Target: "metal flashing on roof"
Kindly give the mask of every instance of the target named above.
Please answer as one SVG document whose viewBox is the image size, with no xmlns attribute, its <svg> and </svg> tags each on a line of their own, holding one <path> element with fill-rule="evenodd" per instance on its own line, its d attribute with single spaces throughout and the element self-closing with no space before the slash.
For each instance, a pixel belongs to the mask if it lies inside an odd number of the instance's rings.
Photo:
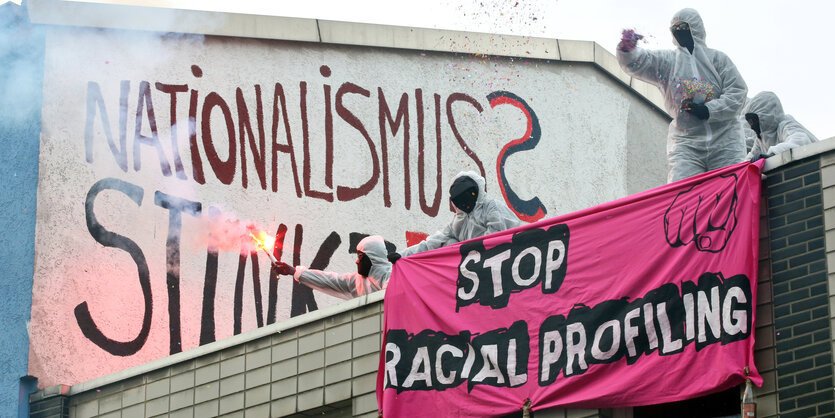
<svg viewBox="0 0 835 418">
<path fill-rule="evenodd" d="M 590 62 L 594 62 L 595 43 L 590 41 L 566 40 L 559 39 L 561 40 L 557 40 L 562 60 L 571 61 Z"/>
<path fill-rule="evenodd" d="M 310 19 L 192 10 L 113 4 L 60 0 L 30 0 L 27 6 L 32 23 L 68 26 L 78 26 L 113 29 L 119 29 L 211 35 L 315 42 L 319 42 L 319 38 L 316 19 Z"/>
<path fill-rule="evenodd" d="M 560 60 L 559 51 L 556 39 L 537 38 L 435 29 L 415 28 L 373 24 L 319 20 L 319 25 L 322 42 L 327 43 L 426 50 L 446 52 L 509 56 L 536 59 Z"/>
<path fill-rule="evenodd" d="M 765 163 L 762 171 L 767 172 L 796 161 L 822 154 L 835 150 L 835 137 L 790 149 L 766 159 Z"/>
<path fill-rule="evenodd" d="M 481 54 L 517 58 L 581 62 L 591 63 L 622 83 L 665 114 L 663 98 L 656 89 L 631 77 L 621 70 L 614 55 L 595 43 L 588 41 L 564 40 L 435 29 L 260 15 L 151 7 L 64 0 L 30 0 L 28 6 L 31 22 L 41 24 L 182 33 L 296 41 L 472 54 Z"/>
</svg>

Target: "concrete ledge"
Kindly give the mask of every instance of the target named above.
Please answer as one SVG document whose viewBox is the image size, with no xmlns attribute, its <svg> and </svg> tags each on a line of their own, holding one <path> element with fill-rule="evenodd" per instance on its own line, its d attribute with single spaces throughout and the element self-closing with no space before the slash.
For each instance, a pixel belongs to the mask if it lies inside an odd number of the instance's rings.
<svg viewBox="0 0 835 418">
<path fill-rule="evenodd" d="M 217 12 L 109 4 L 53 0 L 29 0 L 28 5 L 29 16 L 32 23 L 72 26 L 81 26 L 101 28 L 197 34 L 318 42 L 319 38 L 316 19 L 309 19 Z"/>
<path fill-rule="evenodd" d="M 621 70 L 613 54 L 591 41 L 564 40 L 458 31 L 273 16 L 125 5 L 63 0 L 29 0 L 28 9 L 31 21 L 40 24 L 66 26 L 77 26 L 114 29 L 283 40 L 470 54 L 480 54 L 528 59 L 586 62 L 593 63 L 602 70 L 625 84 L 664 113 L 663 99 L 656 88 L 644 89 Z"/>
<path fill-rule="evenodd" d="M 50 386 L 29 395 L 30 401 L 36 401 L 56 396 L 67 395 L 70 389 L 70 386 L 64 385 L 57 385 L 53 386 Z"/>
<path fill-rule="evenodd" d="M 789 150 L 791 153 L 791 160 L 798 160 L 823 153 L 830 150 L 835 149 L 835 141 L 825 140 Z"/>
<path fill-rule="evenodd" d="M 289 330 L 345 312 L 354 310 L 384 300 L 385 290 L 383 290 L 343 302 L 259 328 L 192 349 L 130 368 L 71 386 L 67 390 L 67 386 L 61 385 L 47 388 L 37 393 L 46 392 L 37 396 L 53 396 L 59 394 L 72 396 L 133 377 L 144 374 L 189 360 L 236 346 L 274 334 Z"/>
<path fill-rule="evenodd" d="M 625 84 L 631 86 L 630 81 L 631 77 L 622 70 L 617 60 L 616 56 L 612 54 L 600 46 L 601 45 L 594 44 L 594 62 L 601 68 Z M 660 106 L 663 110 L 663 101 Z M 643 94 L 640 91 L 636 90 L 639 94 Z"/>
<path fill-rule="evenodd" d="M 459 53 L 495 55 L 539 59 L 560 60 L 560 55 L 556 39 L 549 39 L 434 29 L 426 29 L 383 25 L 320 20 L 319 27 L 322 42 L 327 43 L 423 50 Z"/>
<path fill-rule="evenodd" d="M 634 90 L 645 97 L 650 101 L 661 109 L 664 109 L 664 98 L 659 89 L 654 85 L 635 78 L 631 78 L 630 85 Z"/>
<path fill-rule="evenodd" d="M 835 150 L 835 136 L 821 141 L 792 149 L 783 152 L 767 159 L 763 167 L 763 172 L 771 171 L 784 165 L 810 157 L 822 154 L 829 151 Z"/>
<path fill-rule="evenodd" d="M 557 40 L 561 59 L 567 61 L 594 62 L 595 48 L 595 43 L 590 41 L 564 40 Z"/>
<path fill-rule="evenodd" d="M 631 77 L 622 70 L 615 55 L 595 43 L 590 41 L 568 40 L 557 40 L 559 51 L 560 60 L 564 61 L 585 62 L 593 63 L 598 67 L 637 93 L 653 105 L 660 111 L 668 116 L 664 106 L 664 98 L 656 86 Z"/>
</svg>

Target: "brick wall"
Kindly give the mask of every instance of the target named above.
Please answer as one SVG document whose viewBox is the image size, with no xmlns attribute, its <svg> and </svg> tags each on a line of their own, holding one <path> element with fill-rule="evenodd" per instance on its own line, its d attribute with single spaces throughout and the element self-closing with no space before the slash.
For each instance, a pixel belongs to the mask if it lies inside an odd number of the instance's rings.
<svg viewBox="0 0 835 418">
<path fill-rule="evenodd" d="M 830 327 L 829 295 L 824 230 L 821 170 L 821 158 L 816 156 L 785 165 L 767 173 L 766 189 L 769 230 L 768 242 L 772 280 L 774 327 L 776 346 L 776 389 L 779 415 L 783 417 L 820 416 L 833 413 L 832 360 L 832 339 Z"/>
<path fill-rule="evenodd" d="M 764 382 L 762 388 L 755 388 L 755 393 L 758 405 L 758 417 L 765 417 L 777 416 L 777 397 L 775 383 L 776 378 L 775 337 L 770 259 L 769 232 L 766 199 L 763 195 L 761 207 L 758 277 L 758 284 L 754 360 L 757 368 L 763 378 Z"/>
</svg>

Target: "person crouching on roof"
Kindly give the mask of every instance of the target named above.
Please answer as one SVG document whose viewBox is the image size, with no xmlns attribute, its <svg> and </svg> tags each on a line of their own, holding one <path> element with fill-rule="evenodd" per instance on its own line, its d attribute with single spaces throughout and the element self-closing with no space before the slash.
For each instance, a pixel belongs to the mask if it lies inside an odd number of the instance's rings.
<svg viewBox="0 0 835 418">
<path fill-rule="evenodd" d="M 488 197 L 486 193 L 485 178 L 472 171 L 463 171 L 456 175 L 449 190 L 450 198 L 455 210 L 452 220 L 441 230 L 434 233 L 421 242 L 407 248 L 402 251 L 389 253 L 388 258 L 392 263 L 396 262 L 399 258 L 426 251 L 463 241 L 520 226 L 521 222 L 518 218 L 502 201 Z"/>
</svg>

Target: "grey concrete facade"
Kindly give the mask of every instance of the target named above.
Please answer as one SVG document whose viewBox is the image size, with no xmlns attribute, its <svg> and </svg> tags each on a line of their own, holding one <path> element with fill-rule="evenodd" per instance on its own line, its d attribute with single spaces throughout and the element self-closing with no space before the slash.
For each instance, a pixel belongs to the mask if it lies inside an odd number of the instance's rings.
<svg viewBox="0 0 835 418">
<path fill-rule="evenodd" d="M 172 417 L 253 416 L 324 415 L 331 416 L 376 416 L 376 379 L 382 324 L 382 298 L 385 293 L 380 292 L 237 336 L 73 387 L 52 387 L 32 395 L 31 417 L 137 417 L 168 416 Z"/>
<path fill-rule="evenodd" d="M 383 317 L 382 302 L 385 291 L 369 295 L 117 373 L 70 387 L 50 387 L 31 396 L 32 417 L 101 417 L 306 416 L 315 415 L 376 417 L 377 411 L 375 388 Z M 830 262 L 835 255 L 835 141 L 826 141 L 774 156 L 766 162 L 762 205 L 755 358 L 765 385 L 755 390 L 759 417 L 790 416 L 822 416 L 832 413 L 832 389 L 835 313 L 835 263 Z M 610 410 L 560 410 L 538 411 L 537 417 L 632 417 L 632 409 Z"/>
<path fill-rule="evenodd" d="M 314 312 L 177 355 L 72 387 L 61 386 L 46 388 L 31 397 L 31 417 L 45 418 L 134 417 L 277 417 L 286 416 L 377 417 L 376 382 L 382 331 L 382 302 L 385 292 L 379 292 L 330 308 Z M 538 417 L 559 418 L 580 418 L 601 416 L 601 410 L 551 410 L 538 413 Z M 603 416 L 615 416 L 610 411 Z"/>
<path fill-rule="evenodd" d="M 247 333 L 72 387 L 61 386 L 46 388 L 31 397 L 31 417 L 45 418 L 136 417 L 277 417 L 286 416 L 377 417 L 376 382 L 383 321 L 382 310 L 384 291 L 311 313 Z M 567 410 L 540 411 L 536 416 L 545 418 L 630 417 L 627 411 Z"/>
</svg>

